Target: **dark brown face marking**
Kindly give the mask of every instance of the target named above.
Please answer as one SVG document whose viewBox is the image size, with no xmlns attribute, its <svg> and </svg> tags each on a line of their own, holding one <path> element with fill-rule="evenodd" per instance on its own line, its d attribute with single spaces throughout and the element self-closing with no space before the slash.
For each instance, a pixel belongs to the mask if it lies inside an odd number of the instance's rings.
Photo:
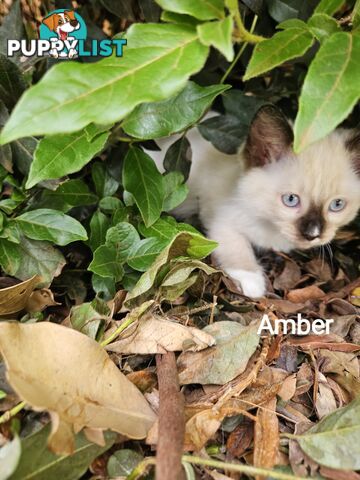
<svg viewBox="0 0 360 480">
<path fill-rule="evenodd" d="M 298 230 L 301 236 L 302 237 L 310 241 L 320 237 L 324 229 L 325 221 L 323 217 L 321 208 L 313 205 L 312 204 L 306 214 L 299 219 L 297 223 Z"/>
<path fill-rule="evenodd" d="M 277 161 L 284 155 L 291 150 L 291 146 L 293 141 L 293 134 L 292 129 L 286 118 L 277 107 L 270 105 L 265 105 L 259 109 L 252 122 L 245 145 L 244 154 L 248 167 L 261 167 L 272 161 Z"/>
<path fill-rule="evenodd" d="M 353 131 L 351 136 L 350 137 L 345 143 L 346 148 L 350 152 L 356 175 L 357 174 L 360 178 L 360 129 L 359 131 L 358 129 Z"/>
</svg>

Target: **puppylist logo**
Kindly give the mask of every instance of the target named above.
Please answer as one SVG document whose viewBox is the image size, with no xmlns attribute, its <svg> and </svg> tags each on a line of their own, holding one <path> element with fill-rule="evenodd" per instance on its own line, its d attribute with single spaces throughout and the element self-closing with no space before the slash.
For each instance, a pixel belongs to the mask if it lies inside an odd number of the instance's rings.
<svg viewBox="0 0 360 480">
<path fill-rule="evenodd" d="M 43 19 L 39 29 L 39 40 L 8 40 L 7 45 L 7 53 L 10 58 L 18 52 L 27 57 L 38 56 L 38 57 L 51 56 L 58 59 L 71 59 L 79 57 L 107 57 L 114 54 L 119 57 L 123 57 L 123 48 L 127 43 L 126 39 L 115 39 L 91 40 L 86 47 L 85 42 L 87 38 L 87 28 L 83 19 L 75 10 L 59 9 L 52 12 Z"/>
</svg>

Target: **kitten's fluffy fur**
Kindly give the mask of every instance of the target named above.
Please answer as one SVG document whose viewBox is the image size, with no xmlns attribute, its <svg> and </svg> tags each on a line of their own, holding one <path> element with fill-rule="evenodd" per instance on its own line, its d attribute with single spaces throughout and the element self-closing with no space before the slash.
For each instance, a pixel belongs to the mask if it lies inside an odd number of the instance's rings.
<svg viewBox="0 0 360 480">
<path fill-rule="evenodd" d="M 295 249 L 306 249 L 326 244 L 333 239 L 338 228 L 345 225 L 354 219 L 360 206 L 360 134 L 353 130 L 337 130 L 297 155 L 292 152 L 293 133 L 289 123 L 275 107 L 267 106 L 259 110 L 253 121 L 248 138 L 238 155 L 227 155 L 218 151 L 193 128 L 188 134 L 193 153 L 193 162 L 188 183 L 190 190 L 188 199 L 174 212 L 181 217 L 198 212 L 209 237 L 220 244 L 215 251 L 215 258 L 224 271 L 240 285 L 244 294 L 251 297 L 259 297 L 265 294 L 266 288 L 264 274 L 255 257 L 252 246 L 286 252 Z M 300 196 L 300 204 L 295 207 L 284 206 L 282 195 L 290 193 Z M 329 210 L 330 201 L 340 198 L 346 202 L 345 209 L 334 212 Z M 160 163 L 163 157 L 163 152 L 148 152 Z M 161 144 L 164 151 L 175 138 L 171 137 Z"/>
</svg>

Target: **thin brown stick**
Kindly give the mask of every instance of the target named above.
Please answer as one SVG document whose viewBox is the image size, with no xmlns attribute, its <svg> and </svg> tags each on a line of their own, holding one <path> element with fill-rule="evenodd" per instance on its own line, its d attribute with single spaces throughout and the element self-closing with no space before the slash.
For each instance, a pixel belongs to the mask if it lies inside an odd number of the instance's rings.
<svg viewBox="0 0 360 480">
<path fill-rule="evenodd" d="M 156 480 L 184 480 L 185 477 L 181 461 L 183 451 L 185 427 L 184 406 L 184 401 L 182 393 L 180 391 L 175 356 L 173 352 L 168 352 L 164 355 L 157 355 L 156 358 L 160 402 L 159 411 L 159 429 L 156 462 Z"/>
</svg>

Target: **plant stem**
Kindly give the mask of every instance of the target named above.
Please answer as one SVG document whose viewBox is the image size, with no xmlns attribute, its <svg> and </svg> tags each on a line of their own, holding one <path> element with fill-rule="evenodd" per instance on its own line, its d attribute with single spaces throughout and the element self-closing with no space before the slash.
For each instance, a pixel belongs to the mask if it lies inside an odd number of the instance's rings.
<svg viewBox="0 0 360 480">
<path fill-rule="evenodd" d="M 109 344 L 121 333 L 130 325 L 135 321 L 138 319 L 136 318 L 132 318 L 130 315 L 109 337 L 103 340 L 100 344 L 103 347 Z"/>
<path fill-rule="evenodd" d="M 305 478 L 269 469 L 240 464 L 234 464 L 211 459 L 207 459 L 189 455 L 182 455 L 182 462 L 214 468 L 247 474 L 251 476 L 257 476 L 270 477 L 277 480 L 306 480 Z M 148 466 L 157 464 L 156 463 L 155 457 L 146 457 L 126 478 L 126 480 L 136 480 L 147 472 Z"/>
<path fill-rule="evenodd" d="M 25 401 L 21 402 L 11 409 L 7 411 L 2 415 L 0 417 L 0 424 L 4 423 L 8 421 L 18 413 L 25 407 L 26 403 Z"/>
<path fill-rule="evenodd" d="M 239 464 L 233 464 L 216 460 L 197 457 L 189 455 L 183 455 L 182 460 L 191 464 L 200 465 L 217 468 L 224 470 L 230 470 L 236 472 L 245 473 L 254 476 L 260 475 L 266 477 L 270 477 L 274 479 L 283 480 L 304 480 L 304 478 L 269 469 L 254 467 L 254 466 Z"/>
<path fill-rule="evenodd" d="M 248 41 L 245 41 L 239 50 L 237 54 L 232 62 L 224 74 L 220 82 L 222 85 L 231 72 L 249 43 Z M 256 16 L 255 14 L 250 30 L 250 35 L 254 31 L 258 18 L 257 14 Z"/>
<path fill-rule="evenodd" d="M 238 8 L 232 11 L 235 22 L 237 30 L 237 34 L 236 37 L 238 41 L 242 41 L 248 43 L 256 44 L 261 42 L 261 41 L 265 40 L 265 37 L 257 35 L 253 33 L 253 25 L 250 30 L 251 31 L 247 31 L 242 20 L 239 9 Z M 257 21 L 257 15 L 253 18 Z"/>
</svg>

